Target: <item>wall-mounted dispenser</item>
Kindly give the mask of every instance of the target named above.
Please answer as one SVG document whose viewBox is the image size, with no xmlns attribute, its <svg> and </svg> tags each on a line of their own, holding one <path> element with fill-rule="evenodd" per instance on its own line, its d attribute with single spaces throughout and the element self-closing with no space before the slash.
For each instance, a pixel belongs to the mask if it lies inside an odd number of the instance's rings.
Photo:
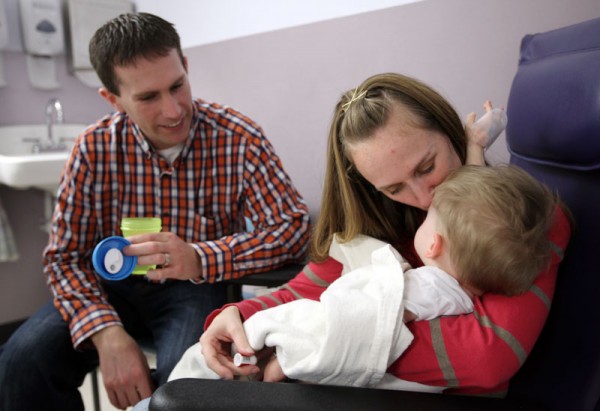
<svg viewBox="0 0 600 411">
<path fill-rule="evenodd" d="M 68 20 L 69 35 L 69 57 L 70 67 L 77 78 L 85 84 L 92 87 L 100 87 L 101 83 L 91 65 L 88 50 L 89 42 L 96 30 L 108 21 L 117 16 L 123 13 L 132 12 L 134 8 L 133 2 L 129 0 L 67 0 L 69 21 Z"/>
<path fill-rule="evenodd" d="M 1 52 L 8 44 L 8 33 L 7 18 L 5 6 L 5 2 L 3 0 L 0 4 L 0 88 L 6 85 L 4 73 L 3 58 Z"/>
<path fill-rule="evenodd" d="M 27 55 L 27 62 L 29 77 L 33 86 L 44 89 L 54 89 L 59 87 L 56 77 L 56 57 L 64 52 L 64 32 L 61 8 L 61 0 L 19 0 L 20 6 L 21 22 L 24 50 Z"/>
</svg>

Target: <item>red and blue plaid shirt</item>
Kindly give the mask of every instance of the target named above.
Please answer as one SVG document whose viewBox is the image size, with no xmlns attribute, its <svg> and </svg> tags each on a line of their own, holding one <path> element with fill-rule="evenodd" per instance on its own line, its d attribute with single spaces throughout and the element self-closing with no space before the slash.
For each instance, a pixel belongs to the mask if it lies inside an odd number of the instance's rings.
<svg viewBox="0 0 600 411">
<path fill-rule="evenodd" d="M 305 254 L 310 228 L 308 210 L 259 125 L 230 108 L 195 99 L 191 132 L 180 154 L 172 164 L 160 156 L 147 141 L 137 125 L 124 113 L 112 113 L 87 129 L 77 140 L 62 175 L 49 243 L 44 252 L 45 273 L 54 297 L 54 303 L 70 326 L 73 344 L 77 347 L 90 336 L 107 326 L 121 323 L 117 313 L 108 302 L 100 281 L 92 268 L 91 255 L 96 244 L 108 236 L 121 235 L 120 222 L 123 217 L 161 217 L 164 231 L 171 231 L 195 247 L 202 262 L 204 279 L 209 283 L 231 279 L 277 267 L 288 261 L 301 260 Z M 251 220 L 255 228 L 253 232 L 245 232 L 245 217 Z"/>
</svg>

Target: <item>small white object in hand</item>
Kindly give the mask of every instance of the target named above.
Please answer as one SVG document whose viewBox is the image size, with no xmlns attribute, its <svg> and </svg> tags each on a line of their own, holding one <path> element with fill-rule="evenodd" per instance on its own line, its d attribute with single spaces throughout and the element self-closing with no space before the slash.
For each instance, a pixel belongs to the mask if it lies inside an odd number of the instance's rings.
<svg viewBox="0 0 600 411">
<path fill-rule="evenodd" d="M 243 365 L 254 365 L 257 363 L 257 359 L 255 355 L 249 356 L 244 356 L 240 353 L 236 353 L 233 360 L 234 364 L 234 365 L 239 367 Z"/>
</svg>

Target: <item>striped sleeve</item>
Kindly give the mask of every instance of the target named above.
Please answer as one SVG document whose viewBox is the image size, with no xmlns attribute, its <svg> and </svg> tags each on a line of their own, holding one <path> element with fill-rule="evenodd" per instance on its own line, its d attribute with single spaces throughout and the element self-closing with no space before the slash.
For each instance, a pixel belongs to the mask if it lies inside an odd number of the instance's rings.
<svg viewBox="0 0 600 411">
<path fill-rule="evenodd" d="M 318 300 L 320 296 L 331 283 L 341 276 L 343 265 L 332 258 L 329 258 L 322 263 L 310 263 L 305 266 L 302 271 L 291 280 L 272 293 L 225 306 L 220 309 L 213 311 L 207 318 L 205 325 L 205 330 L 209 326 L 214 318 L 225 308 L 232 305 L 237 306 L 244 321 L 251 317 L 255 313 L 268 308 L 277 306 L 292 301 L 303 298 Z"/>
<path fill-rule="evenodd" d="M 443 317 L 431 321 L 413 322 L 408 326 L 415 336 L 414 342 L 387 371 L 399 378 L 424 384 L 445 387 L 445 393 L 481 394 L 505 396 L 509 381 L 522 365 L 532 349 L 542 329 L 548 315 L 556 281 L 557 270 L 570 236 L 570 225 L 564 213 L 558 209 L 555 222 L 549 234 L 550 241 L 555 245 L 550 267 L 539 275 L 531 289 L 522 295 L 511 297 L 487 294 L 475 301 L 474 313 L 470 315 Z"/>
<path fill-rule="evenodd" d="M 61 180 L 58 196 L 58 204 L 54 212 L 53 221 L 48 244 L 44 251 L 44 270 L 47 283 L 54 297 L 54 305 L 59 311 L 62 317 L 69 325 L 73 346 L 78 349 L 82 348 L 82 344 L 92 335 L 105 327 L 112 325 L 120 325 L 121 321 L 116 311 L 109 303 L 98 278 L 92 271 L 89 259 L 96 240 L 97 215 L 93 212 L 93 205 L 91 201 L 91 168 L 102 169 L 101 162 L 91 165 L 83 142 L 87 139 L 94 140 L 94 128 L 89 128 L 78 140 L 82 144 L 76 144 L 72 154 L 65 166 Z"/>
<path fill-rule="evenodd" d="M 231 207 L 235 208 L 234 216 L 242 213 L 253 223 L 254 231 L 249 231 L 216 233 L 205 241 L 196 242 L 195 247 L 202 262 L 204 278 L 209 282 L 228 280 L 282 266 L 285 262 L 300 261 L 304 258 L 310 234 L 310 219 L 307 206 L 283 167 L 282 163 L 269 140 L 265 136 L 261 128 L 250 119 L 235 110 L 212 104 L 207 112 L 202 138 L 197 139 L 197 144 L 204 144 L 196 152 L 214 151 L 210 175 L 202 189 L 203 202 L 210 203 L 210 215 L 218 226 L 218 216 Z"/>
</svg>

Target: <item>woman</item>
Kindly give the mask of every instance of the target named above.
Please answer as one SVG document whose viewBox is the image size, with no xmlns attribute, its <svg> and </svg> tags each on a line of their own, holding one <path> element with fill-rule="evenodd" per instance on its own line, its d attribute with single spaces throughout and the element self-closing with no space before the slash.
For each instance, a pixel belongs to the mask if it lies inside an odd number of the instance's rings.
<svg viewBox="0 0 600 411">
<path fill-rule="evenodd" d="M 329 136 L 326 174 L 321 210 L 312 240 L 311 263 L 289 283 L 271 295 L 227 306 L 209 316 L 201 340 L 203 353 L 209 367 L 223 378 L 259 372 L 257 366 L 235 367 L 230 356 L 231 342 L 242 355 L 253 355 L 242 329 L 242 322 L 256 311 L 299 298 L 317 299 L 327 286 L 341 275 L 342 266 L 327 254 L 335 232 L 341 241 L 349 241 L 361 233 L 393 244 L 413 266 L 422 266 L 412 247 L 414 234 L 431 202 L 433 190 L 451 171 L 465 163 L 467 150 L 465 130 L 456 112 L 442 96 L 421 82 L 398 74 L 382 74 L 371 77 L 357 88 L 344 94 L 337 104 Z M 487 294 L 475 300 L 475 313 L 412 323 L 409 328 L 415 337 L 414 343 L 387 371 L 402 379 L 464 393 L 505 393 L 510 379 L 522 364 L 532 348 L 546 319 L 553 293 L 559 256 L 554 253 L 550 267 L 539 275 L 532 289 L 516 298 Z M 557 218 L 549 236 L 560 249 L 565 249 L 570 227 L 564 215 L 557 211 Z M 284 378 L 275 360 L 269 362 L 263 373 L 265 381 L 276 381 Z M 475 114 L 467 118 L 467 131 L 473 127 Z"/>
</svg>

